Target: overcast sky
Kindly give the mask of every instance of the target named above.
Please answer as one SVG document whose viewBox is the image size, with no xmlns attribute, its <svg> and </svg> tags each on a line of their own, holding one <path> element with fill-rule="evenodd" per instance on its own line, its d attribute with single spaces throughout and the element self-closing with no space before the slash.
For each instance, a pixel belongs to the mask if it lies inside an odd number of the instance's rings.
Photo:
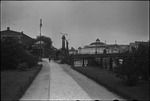
<svg viewBox="0 0 150 101">
<path fill-rule="evenodd" d="M 128 44 L 135 41 L 147 41 L 149 38 L 149 6 L 148 1 L 110 1 L 74 1 L 76 2 L 70 1 L 48 1 L 50 2 L 42 1 L 33 1 L 35 2 L 29 1 L 1 1 L 1 30 L 6 30 L 9 25 L 10 29 L 21 32 L 22 31 L 30 37 L 35 38 L 39 35 L 39 30 L 40 19 L 44 20 L 43 21 L 42 31 L 42 35 L 47 36 L 52 38 L 53 44 L 56 48 L 61 48 L 61 36 L 60 32 L 66 33 L 68 34 L 67 38 L 69 39 L 69 48 L 73 47 L 77 49 L 78 47 L 82 47 L 89 44 L 93 42 L 98 38 L 99 38 L 101 42 L 105 42 L 105 39 L 107 44 L 114 44 L 116 39 L 118 44 Z"/>
</svg>

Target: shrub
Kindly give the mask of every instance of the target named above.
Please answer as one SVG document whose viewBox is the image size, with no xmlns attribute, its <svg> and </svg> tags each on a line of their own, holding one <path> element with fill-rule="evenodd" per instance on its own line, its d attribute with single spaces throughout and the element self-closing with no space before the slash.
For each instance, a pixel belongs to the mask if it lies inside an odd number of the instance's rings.
<svg viewBox="0 0 150 101">
<path fill-rule="evenodd" d="M 125 81 L 126 79 L 126 83 L 124 83 L 128 86 L 132 86 L 136 85 L 137 81 L 138 83 L 139 77 L 141 77 L 145 80 L 148 80 L 149 76 L 149 56 L 148 58 L 149 54 L 149 49 L 148 45 L 139 45 L 138 49 L 132 49 L 134 50 L 130 53 L 129 54 L 124 60 L 122 65 L 118 64 L 117 65 L 117 76 L 124 79 Z"/>
<path fill-rule="evenodd" d="M 23 48 L 21 43 L 18 42 L 20 41 L 16 38 L 12 37 L 7 37 L 2 40 L 1 41 L 1 70 L 6 69 L 17 69 L 17 67 L 19 64 L 20 63 L 26 62 L 28 65 L 30 67 L 36 64 L 37 63 L 37 59 L 33 56 L 25 51 Z"/>
<path fill-rule="evenodd" d="M 28 69 L 28 64 L 24 62 L 23 63 L 19 63 L 17 67 L 17 69 L 23 71 Z"/>
</svg>

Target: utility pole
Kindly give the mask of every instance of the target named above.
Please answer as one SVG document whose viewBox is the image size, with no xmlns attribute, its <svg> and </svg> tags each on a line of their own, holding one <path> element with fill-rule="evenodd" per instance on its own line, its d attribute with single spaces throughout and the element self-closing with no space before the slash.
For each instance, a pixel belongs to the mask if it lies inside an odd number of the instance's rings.
<svg viewBox="0 0 150 101">
<path fill-rule="evenodd" d="M 41 40 L 41 31 L 42 23 L 42 19 L 40 19 L 40 58 L 42 58 L 42 53 Z"/>
<path fill-rule="evenodd" d="M 116 40 L 115 39 L 115 44 L 117 44 Z"/>
<path fill-rule="evenodd" d="M 10 18 L 9 20 L 9 28 L 10 26 Z"/>
</svg>

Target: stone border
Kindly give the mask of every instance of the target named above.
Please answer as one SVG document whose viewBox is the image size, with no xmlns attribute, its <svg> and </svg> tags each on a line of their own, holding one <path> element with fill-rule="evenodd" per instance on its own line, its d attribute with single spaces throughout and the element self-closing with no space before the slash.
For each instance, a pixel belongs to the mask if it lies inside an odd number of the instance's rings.
<svg viewBox="0 0 150 101">
<path fill-rule="evenodd" d="M 34 73 L 31 78 L 30 76 L 28 80 L 26 80 L 26 82 L 24 84 L 19 86 L 15 93 L 15 95 L 11 101 L 19 101 L 19 100 L 25 92 L 27 89 L 32 83 L 35 78 L 41 70 L 42 69 L 42 65 L 42 64 L 38 66 L 40 66 L 36 71 L 35 73 L 34 71 Z"/>
<path fill-rule="evenodd" d="M 88 74 L 81 71 L 79 71 L 76 69 L 74 68 L 76 67 L 70 67 L 84 75 L 93 80 L 99 84 L 103 86 L 109 90 L 109 91 L 114 92 L 114 93 L 119 95 L 124 98 L 128 100 L 139 100 L 135 98 L 134 98 L 130 95 L 128 94 L 116 87 L 114 87 L 102 81 L 97 78 L 95 78 L 89 75 Z"/>
</svg>

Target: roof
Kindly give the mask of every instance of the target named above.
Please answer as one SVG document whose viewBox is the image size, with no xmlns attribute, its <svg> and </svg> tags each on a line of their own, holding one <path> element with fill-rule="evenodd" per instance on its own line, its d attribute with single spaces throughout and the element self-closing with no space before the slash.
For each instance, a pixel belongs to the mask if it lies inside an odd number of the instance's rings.
<svg viewBox="0 0 150 101">
<path fill-rule="evenodd" d="M 7 30 L 5 30 L 1 31 L 1 35 L 9 35 L 7 36 L 12 35 L 10 36 L 15 35 L 23 35 L 31 39 L 33 39 L 22 32 L 24 31 L 20 32 L 19 32 L 11 30 L 9 29 L 11 28 L 7 27 Z"/>
<path fill-rule="evenodd" d="M 5 31 L 1 31 L 1 35 L 21 35 L 21 32 L 14 31 L 10 30 L 3 30 Z"/>
<path fill-rule="evenodd" d="M 41 43 L 39 42 L 41 41 L 38 41 L 34 44 L 45 44 L 47 44 L 42 41 L 41 42 Z"/>
<path fill-rule="evenodd" d="M 76 51 L 72 46 L 71 49 L 68 51 Z"/>
<path fill-rule="evenodd" d="M 101 43 L 99 39 L 96 39 L 96 42 L 91 43 L 90 45 L 103 46 L 107 45 L 106 44 L 102 42 Z"/>
<path fill-rule="evenodd" d="M 92 45 L 86 45 L 88 46 L 84 46 L 84 48 L 98 48 L 107 47 L 104 45 L 96 45 L 98 46 Z"/>
</svg>

